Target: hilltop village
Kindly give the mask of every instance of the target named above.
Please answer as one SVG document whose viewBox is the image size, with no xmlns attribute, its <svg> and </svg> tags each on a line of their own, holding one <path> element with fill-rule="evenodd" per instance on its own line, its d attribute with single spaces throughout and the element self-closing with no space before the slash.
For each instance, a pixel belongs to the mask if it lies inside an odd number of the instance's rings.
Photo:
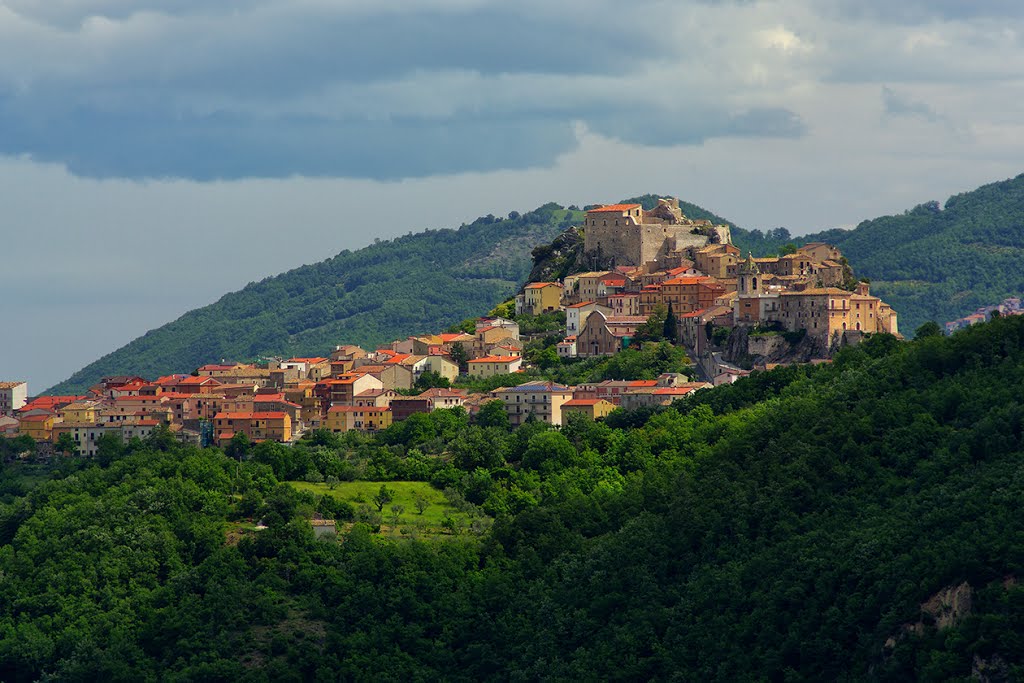
<svg viewBox="0 0 1024 683">
<path fill-rule="evenodd" d="M 634 203 L 590 208 L 582 228 L 585 262 L 598 269 L 570 274 L 560 281 L 528 283 L 510 306 L 446 332 L 408 337 L 373 350 L 340 344 L 325 356 L 267 359 L 257 363 L 224 362 L 150 380 L 136 376 L 107 377 L 82 395 L 29 397 L 25 382 L 0 382 L 0 435 L 32 437 L 42 452 L 96 455 L 105 434 L 127 442 L 165 428 L 184 441 L 225 446 L 236 440 L 290 442 L 313 430 L 377 432 L 420 413 L 460 407 L 475 415 L 486 406 L 504 411 L 513 426 L 533 419 L 561 426 L 573 413 L 595 421 L 617 409 L 667 405 L 705 387 L 731 382 L 753 369 L 793 359 L 792 346 L 802 346 L 800 360 L 827 360 L 836 349 L 877 331 L 898 335 L 896 312 L 856 280 L 841 253 L 829 244 L 811 243 L 775 258 L 744 257 L 732 243 L 728 226 L 686 218 L 674 198 L 665 198 L 649 211 Z M 525 357 L 527 347 L 552 343 L 559 363 L 611 356 L 650 340 L 652 321 L 658 322 L 659 338 L 685 347 L 698 377 L 671 371 L 649 379 L 586 382 L 571 386 L 551 381 Z M 522 330 L 519 321 L 554 320 L 558 334 Z M 479 391 L 480 383 L 492 378 L 505 385 Z"/>
</svg>

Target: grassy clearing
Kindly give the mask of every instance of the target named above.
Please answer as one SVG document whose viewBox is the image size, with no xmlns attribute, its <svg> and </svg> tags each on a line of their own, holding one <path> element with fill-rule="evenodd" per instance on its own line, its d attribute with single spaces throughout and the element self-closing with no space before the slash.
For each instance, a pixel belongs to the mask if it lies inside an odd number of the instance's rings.
<svg viewBox="0 0 1024 683">
<path fill-rule="evenodd" d="M 374 513 L 378 512 L 373 500 L 383 484 L 395 494 L 393 500 L 385 505 L 381 514 L 381 534 L 399 536 L 420 534 L 435 535 L 449 533 L 442 524 L 448 517 L 455 521 L 459 529 L 467 529 L 472 521 L 470 516 L 452 507 L 442 493 L 425 482 L 376 482 L 368 481 L 338 482 L 332 490 L 326 483 L 287 482 L 297 489 L 320 495 L 330 495 L 339 500 L 348 502 L 358 511 L 362 509 Z M 429 503 L 421 515 L 416 506 L 416 500 L 421 497 Z M 392 506 L 401 506 L 401 512 L 395 513 Z"/>
</svg>

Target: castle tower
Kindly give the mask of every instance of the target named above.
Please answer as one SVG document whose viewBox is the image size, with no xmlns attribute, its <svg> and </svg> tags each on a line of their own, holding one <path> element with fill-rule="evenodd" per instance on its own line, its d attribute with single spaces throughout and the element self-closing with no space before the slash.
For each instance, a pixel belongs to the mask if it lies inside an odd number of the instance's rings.
<svg viewBox="0 0 1024 683">
<path fill-rule="evenodd" d="M 760 296 L 763 292 L 763 283 L 759 267 L 752 257 L 752 253 L 748 251 L 748 256 L 745 262 L 741 264 L 738 270 L 737 293 L 739 297 L 754 296 Z"/>
</svg>

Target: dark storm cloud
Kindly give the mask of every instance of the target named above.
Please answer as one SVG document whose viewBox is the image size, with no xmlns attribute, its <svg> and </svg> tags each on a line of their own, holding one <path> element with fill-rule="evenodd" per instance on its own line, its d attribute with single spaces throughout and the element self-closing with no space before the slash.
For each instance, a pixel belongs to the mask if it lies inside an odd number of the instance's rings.
<svg viewBox="0 0 1024 683">
<path fill-rule="evenodd" d="M 40 3 L 10 2 L 25 48 L 22 67 L 0 68 L 0 153 L 66 164 L 73 173 L 94 177 L 224 179 L 302 175 L 384 179 L 547 165 L 576 144 L 571 127 L 580 120 L 595 130 L 637 144 L 696 144 L 717 136 L 794 136 L 803 130 L 797 115 L 784 109 L 717 104 L 713 93 L 680 114 L 673 100 L 638 101 L 634 78 L 649 66 L 696 56 L 697 46 L 676 40 L 668 16 L 656 6 L 637 2 L 628 18 L 604 3 L 568 3 L 555 9 L 539 4 L 457 2 L 410 5 L 253 2 L 233 3 L 76 1 Z M 578 86 L 572 78 L 605 78 L 607 90 Z M 453 74 L 468 74 L 478 81 L 443 90 Z M 502 78 L 517 77 L 515 97 L 502 97 Z M 555 88 L 545 79 L 562 79 Z M 660 17 L 667 25 L 653 29 Z"/>
</svg>

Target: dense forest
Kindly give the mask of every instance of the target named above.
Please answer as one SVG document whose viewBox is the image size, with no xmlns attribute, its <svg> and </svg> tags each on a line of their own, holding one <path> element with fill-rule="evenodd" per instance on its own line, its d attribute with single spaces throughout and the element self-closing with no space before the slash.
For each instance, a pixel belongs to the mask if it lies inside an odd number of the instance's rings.
<svg viewBox="0 0 1024 683">
<path fill-rule="evenodd" d="M 550 204 L 523 214 L 514 211 L 506 218 L 482 217 L 457 229 L 432 230 L 384 241 L 253 283 L 213 304 L 192 311 L 88 365 L 45 393 L 81 392 L 106 375 L 135 374 L 151 378 L 175 372 L 188 372 L 201 365 L 226 359 L 243 362 L 265 356 L 325 354 L 336 344 L 351 343 L 373 348 L 378 344 L 415 333 L 435 332 L 459 320 L 486 311 L 515 292 L 529 273 L 533 246 L 552 240 L 561 230 L 580 221 L 583 214 Z"/>
<path fill-rule="evenodd" d="M 775 680 L 968 680 L 975 671 L 994 681 L 1024 678 L 1024 518 L 1019 511 L 1024 490 L 1024 317 L 998 319 L 945 337 L 924 332 L 913 343 L 878 334 L 823 365 L 783 367 L 694 395 L 667 408 L 614 413 L 604 422 L 571 421 L 560 429 L 531 421 L 512 431 L 501 410 L 487 404 L 472 423 L 461 409 L 418 415 L 375 436 L 315 434 L 295 446 L 233 443 L 228 454 L 178 445 L 165 432 L 126 447 L 109 440 L 96 461 L 8 465 L 0 477 L 0 680 Z M 379 535 L 380 519 L 284 482 L 353 480 L 429 482 L 474 517 L 493 521 L 419 540 Z M 960 587 L 971 599 L 938 616 L 921 605 L 948 587 Z M 308 519 L 317 512 L 352 522 L 338 537 L 316 538 Z M 266 528 L 238 529 L 249 519 Z M 0 441 L 8 452 L 26 446 Z"/>
</svg>

